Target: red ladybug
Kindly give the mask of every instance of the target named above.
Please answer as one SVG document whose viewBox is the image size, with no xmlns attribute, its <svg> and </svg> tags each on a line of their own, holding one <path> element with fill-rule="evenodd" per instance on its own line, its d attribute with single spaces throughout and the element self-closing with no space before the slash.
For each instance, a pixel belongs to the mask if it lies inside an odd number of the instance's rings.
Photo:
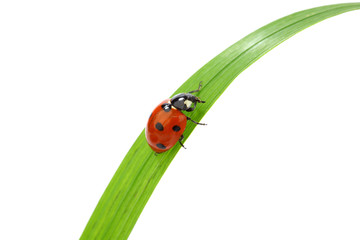
<svg viewBox="0 0 360 240">
<path fill-rule="evenodd" d="M 185 148 L 181 141 L 183 140 L 183 133 L 186 126 L 187 120 L 189 120 L 196 124 L 201 125 L 207 125 L 205 124 L 196 122 L 182 113 L 181 111 L 185 111 L 190 112 L 194 110 L 197 103 L 205 103 L 205 101 L 202 101 L 197 97 L 190 93 L 199 92 L 202 86 L 200 81 L 198 89 L 191 91 L 187 93 L 181 93 L 176 95 L 170 99 L 167 99 L 161 102 L 154 110 L 151 114 L 145 129 L 145 135 L 148 143 L 151 148 L 157 153 L 161 153 L 166 151 L 173 147 L 178 140 L 181 146 Z"/>
</svg>

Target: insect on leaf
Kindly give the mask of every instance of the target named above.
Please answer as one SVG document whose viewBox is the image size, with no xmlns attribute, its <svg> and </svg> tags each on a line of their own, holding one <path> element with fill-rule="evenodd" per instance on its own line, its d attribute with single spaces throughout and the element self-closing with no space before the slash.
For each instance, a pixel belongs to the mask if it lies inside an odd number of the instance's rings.
<svg viewBox="0 0 360 240">
<path fill-rule="evenodd" d="M 99 201 L 80 239 L 127 239 L 145 205 L 163 174 L 180 148 L 179 143 L 165 153 L 155 155 L 148 145 L 143 130 L 125 157 Z M 228 48 L 211 60 L 180 86 L 174 94 L 196 89 L 201 80 L 204 86 L 198 95 L 201 99 L 206 99 L 206 104 L 199 105 L 195 111 L 187 115 L 198 122 L 236 77 L 244 70 L 266 53 L 293 35 L 314 24 L 331 17 L 360 8 L 360 3 L 347 3 L 319 7 L 297 12 L 277 20 L 263 27 L 248 35 Z M 195 124 L 188 124 L 183 136 L 188 137 L 195 128 Z"/>
</svg>

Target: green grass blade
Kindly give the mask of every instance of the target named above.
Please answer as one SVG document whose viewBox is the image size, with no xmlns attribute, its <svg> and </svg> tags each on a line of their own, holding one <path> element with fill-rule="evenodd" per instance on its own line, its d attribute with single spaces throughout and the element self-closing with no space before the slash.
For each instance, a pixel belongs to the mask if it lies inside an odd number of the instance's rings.
<svg viewBox="0 0 360 240">
<path fill-rule="evenodd" d="M 91 217 L 80 239 L 127 239 L 145 205 L 160 179 L 180 148 L 179 143 L 167 152 L 156 156 L 147 145 L 143 131 L 137 139 L 125 157 L 105 191 Z M 198 122 L 205 114 L 229 85 L 239 74 L 267 52 L 300 31 L 320 21 L 345 12 L 360 9 L 360 3 L 346 3 L 319 7 L 295 13 L 275 21 L 257 30 L 231 46 L 213 59 L 199 70 L 184 83 L 174 94 L 196 89 L 200 81 L 203 81 L 203 87 L 198 96 L 202 99 L 207 103 L 198 105 L 197 110 L 187 115 Z M 195 128 L 195 124 L 188 124 L 183 136 L 188 137 Z"/>
</svg>

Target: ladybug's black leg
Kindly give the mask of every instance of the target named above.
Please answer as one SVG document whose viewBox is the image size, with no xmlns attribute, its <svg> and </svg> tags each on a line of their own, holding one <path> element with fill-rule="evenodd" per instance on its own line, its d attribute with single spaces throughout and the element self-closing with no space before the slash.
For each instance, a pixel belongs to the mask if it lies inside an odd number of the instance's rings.
<svg viewBox="0 0 360 240">
<path fill-rule="evenodd" d="M 182 141 L 184 137 L 182 134 L 179 140 L 178 140 L 181 146 L 182 146 L 185 150 L 186 148 L 181 141 Z"/>
<path fill-rule="evenodd" d="M 200 123 L 195 121 L 188 117 L 187 116 L 187 120 L 189 120 L 198 125 L 208 125 L 204 123 Z"/>
<path fill-rule="evenodd" d="M 189 93 L 199 92 L 202 86 L 202 81 L 200 81 L 198 88 L 198 89 L 188 92 Z"/>
</svg>

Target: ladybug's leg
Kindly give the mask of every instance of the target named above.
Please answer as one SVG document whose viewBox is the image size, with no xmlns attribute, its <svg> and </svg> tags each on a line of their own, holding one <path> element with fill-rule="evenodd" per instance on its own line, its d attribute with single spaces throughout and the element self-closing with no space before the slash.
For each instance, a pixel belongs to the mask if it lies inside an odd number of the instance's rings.
<svg viewBox="0 0 360 240">
<path fill-rule="evenodd" d="M 198 125 L 208 125 L 204 123 L 200 123 L 193 120 L 189 117 L 187 117 L 187 120 L 189 120 Z"/>
<path fill-rule="evenodd" d="M 188 92 L 189 93 L 199 92 L 202 86 L 202 81 L 200 81 L 198 88 L 198 89 Z"/>
<path fill-rule="evenodd" d="M 178 140 L 181 146 L 182 146 L 185 150 L 186 148 L 181 141 L 182 141 L 184 137 L 182 134 L 179 140 Z"/>
</svg>

